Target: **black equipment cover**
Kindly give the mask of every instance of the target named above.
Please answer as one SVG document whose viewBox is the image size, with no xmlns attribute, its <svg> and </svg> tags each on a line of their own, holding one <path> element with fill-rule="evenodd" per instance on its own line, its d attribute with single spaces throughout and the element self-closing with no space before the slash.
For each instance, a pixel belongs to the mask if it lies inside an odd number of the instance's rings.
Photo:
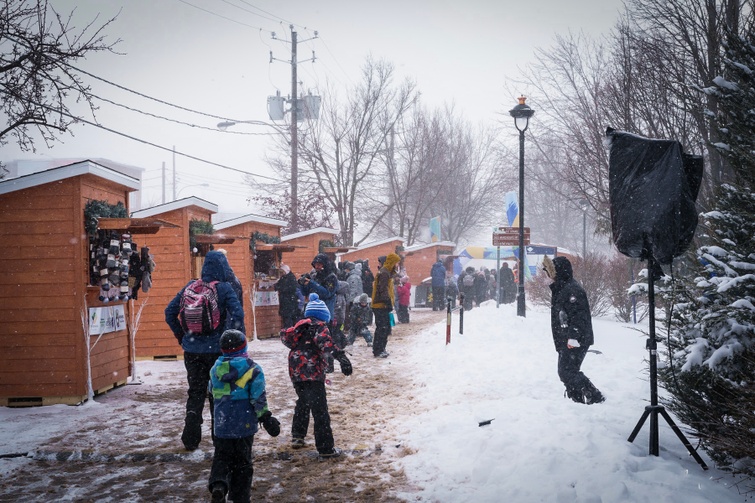
<svg viewBox="0 0 755 503">
<path fill-rule="evenodd" d="M 684 154 L 680 143 L 676 141 L 651 139 L 607 128 L 606 135 L 610 145 L 609 170 L 609 191 L 612 232 L 617 249 L 626 256 L 647 260 L 649 252 L 660 264 L 670 264 L 674 257 L 681 255 L 691 243 L 698 220 L 695 203 L 702 180 L 703 170 L 703 157 Z"/>
</svg>

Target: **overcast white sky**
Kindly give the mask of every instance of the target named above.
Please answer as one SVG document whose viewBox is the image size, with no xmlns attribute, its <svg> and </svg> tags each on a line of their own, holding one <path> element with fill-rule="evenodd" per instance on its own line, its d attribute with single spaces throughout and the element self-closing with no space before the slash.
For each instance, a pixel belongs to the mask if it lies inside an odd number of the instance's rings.
<svg viewBox="0 0 755 503">
<path fill-rule="evenodd" d="M 106 30 L 112 39 L 122 39 L 117 49 L 123 55 L 99 54 L 79 63 L 79 67 L 103 79 L 182 107 L 228 118 L 267 121 L 267 97 L 279 90 L 284 97 L 291 93 L 290 24 L 294 25 L 300 41 L 298 75 L 302 91 L 320 94 L 328 81 L 342 88 L 360 80 L 360 68 L 368 55 L 394 63 L 400 77 L 414 78 L 428 107 L 452 103 L 468 120 L 487 124 L 510 119 L 506 113 L 517 101 L 504 90 L 505 81 L 515 79 L 536 48 L 548 48 L 556 35 L 582 31 L 596 37 L 611 30 L 622 6 L 621 0 L 535 0 L 528 2 L 508 0 L 383 0 L 376 2 L 345 0 L 128 0 L 50 0 L 60 13 L 76 9 L 76 27 L 98 15 L 101 21 L 118 14 L 118 19 Z M 200 126 L 192 128 L 103 103 L 97 118 L 105 127 L 169 149 L 165 150 L 89 126 L 75 126 L 74 135 L 48 149 L 40 145 L 36 154 L 20 152 L 13 144 L 3 148 L 0 160 L 39 158 L 99 157 L 145 168 L 143 207 L 162 202 L 161 173 L 165 162 L 171 180 L 174 163 L 170 148 L 232 168 L 224 169 L 176 155 L 178 197 L 196 195 L 219 205 L 221 212 L 262 212 L 259 208 L 246 206 L 241 171 L 270 175 L 264 159 L 270 149 L 269 128 L 240 124 L 227 134 L 216 130 L 217 119 L 172 109 L 95 80 L 92 87 L 97 95 L 132 108 Z M 171 201 L 173 188 L 168 184 L 166 197 Z M 314 51 L 318 61 L 306 62 Z M 270 63 L 270 51 L 280 61 Z M 515 91 L 527 95 L 527 88 Z"/>
</svg>

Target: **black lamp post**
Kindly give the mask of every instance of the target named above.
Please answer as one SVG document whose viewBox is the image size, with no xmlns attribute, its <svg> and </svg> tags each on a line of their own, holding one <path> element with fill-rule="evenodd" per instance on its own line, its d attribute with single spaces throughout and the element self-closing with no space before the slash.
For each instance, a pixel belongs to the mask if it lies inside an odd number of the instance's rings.
<svg viewBox="0 0 755 503">
<path fill-rule="evenodd" d="M 519 104 L 509 111 L 510 115 L 514 118 L 516 127 L 519 132 L 519 147 L 520 152 L 519 161 L 519 243 L 518 276 L 517 316 L 526 317 L 524 278 L 525 279 L 524 267 L 526 266 L 524 260 L 525 249 L 524 244 L 524 144 L 525 132 L 528 128 L 529 120 L 535 112 L 529 106 L 525 104 L 526 97 L 522 95 L 518 98 Z"/>
<path fill-rule="evenodd" d="M 581 211 L 583 212 L 583 228 L 582 251 L 582 261 L 586 260 L 586 216 L 589 205 L 588 200 L 582 198 L 579 202 Z"/>
</svg>

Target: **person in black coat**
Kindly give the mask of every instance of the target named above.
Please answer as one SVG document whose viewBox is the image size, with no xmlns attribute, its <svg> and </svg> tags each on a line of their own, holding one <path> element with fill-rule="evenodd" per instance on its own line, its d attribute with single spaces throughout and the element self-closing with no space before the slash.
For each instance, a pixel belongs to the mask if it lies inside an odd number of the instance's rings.
<svg viewBox="0 0 755 503">
<path fill-rule="evenodd" d="M 274 287 L 278 293 L 279 301 L 279 313 L 282 322 L 281 329 L 292 327 L 300 318 L 300 311 L 298 305 L 298 298 L 297 291 L 299 287 L 295 276 L 290 270 L 288 265 L 283 264 L 281 267 L 283 274 Z"/>
<path fill-rule="evenodd" d="M 441 259 L 438 259 L 433 265 L 430 272 L 431 276 L 431 284 L 433 301 L 432 306 L 433 311 L 445 310 L 445 293 L 446 269 Z"/>
<path fill-rule="evenodd" d="M 572 265 L 566 257 L 557 257 L 552 260 L 546 256 L 543 262 L 545 272 L 554 281 L 550 286 L 552 294 L 551 305 L 551 326 L 555 348 L 559 355 L 558 362 L 558 374 L 566 389 L 566 395 L 576 402 L 588 404 L 599 403 L 605 400 L 602 394 L 581 371 L 581 365 L 590 347 L 594 342 L 590 307 L 585 290 L 573 277 Z"/>
<path fill-rule="evenodd" d="M 512 303 L 516 300 L 517 292 L 517 287 L 513 271 L 509 267 L 509 263 L 504 262 L 499 272 L 500 286 L 500 302 L 505 304 Z"/>
</svg>

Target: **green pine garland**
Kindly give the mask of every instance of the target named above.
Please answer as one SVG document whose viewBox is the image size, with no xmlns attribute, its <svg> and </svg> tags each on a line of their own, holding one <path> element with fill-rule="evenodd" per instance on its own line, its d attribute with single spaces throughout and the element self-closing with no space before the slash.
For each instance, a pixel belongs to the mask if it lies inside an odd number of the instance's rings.
<svg viewBox="0 0 755 503">
<path fill-rule="evenodd" d="M 254 231 L 251 237 L 249 246 L 253 257 L 256 255 L 256 242 L 261 241 L 267 244 L 278 244 L 281 242 L 280 237 L 257 231 Z"/>
<path fill-rule="evenodd" d="M 190 245 L 190 251 L 192 251 L 197 247 L 197 243 L 195 237 L 196 235 L 205 234 L 212 234 L 214 231 L 212 223 L 208 221 L 204 220 L 192 219 L 189 223 Z"/>
<path fill-rule="evenodd" d="M 104 200 L 89 200 L 86 204 L 84 210 L 84 218 L 85 228 L 90 237 L 94 237 L 98 227 L 99 218 L 124 218 L 129 217 L 124 204 L 120 201 L 113 205 Z"/>
</svg>

